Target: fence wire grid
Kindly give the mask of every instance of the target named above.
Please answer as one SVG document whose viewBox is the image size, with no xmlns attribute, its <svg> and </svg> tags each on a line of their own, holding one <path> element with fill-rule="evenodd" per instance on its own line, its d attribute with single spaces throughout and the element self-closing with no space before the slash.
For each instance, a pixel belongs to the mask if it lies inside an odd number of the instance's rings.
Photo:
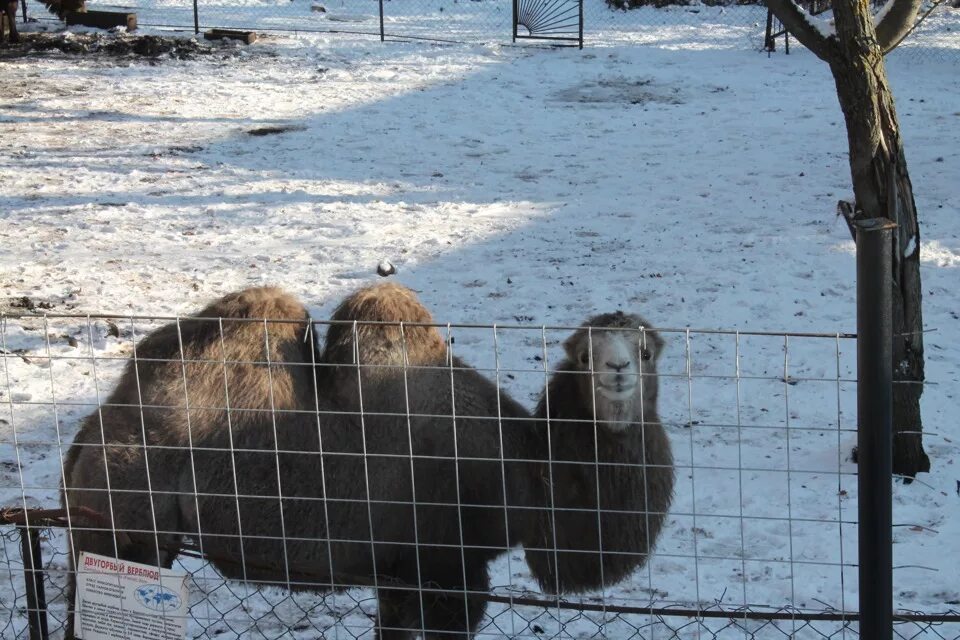
<svg viewBox="0 0 960 640">
<path fill-rule="evenodd" d="M 192 31 L 213 28 L 228 28 L 261 31 L 339 33 L 470 43 L 506 43 L 513 38 L 513 0 L 382 0 L 328 0 L 262 0 L 255 2 L 233 2 L 229 0 L 123 0 L 90 0 L 90 9 L 136 12 L 139 25 Z M 763 49 L 767 10 L 764 3 L 752 0 L 582 0 L 583 37 L 586 45 L 609 43 L 654 45 L 668 47 Z M 960 9 L 945 0 L 927 0 L 921 12 L 933 11 L 892 55 L 918 60 L 957 60 L 960 56 Z M 562 26 L 567 35 L 576 35 L 580 8 L 578 0 L 519 0 L 521 23 L 518 32 L 522 37 L 526 26 L 538 21 L 552 30 Z M 49 14 L 40 0 L 28 0 L 28 15 L 49 20 Z M 820 18 L 828 20 L 831 14 L 813 0 L 801 4 L 815 6 Z M 522 18 L 529 14 L 540 18 Z"/>
<path fill-rule="evenodd" d="M 90 450 L 88 477 L 97 477 L 102 459 L 104 484 L 72 485 L 107 503 L 105 525 L 66 518 L 64 528 L 39 525 L 48 621 L 52 637 L 61 637 L 67 622 L 70 534 L 86 536 L 85 549 L 155 563 L 158 558 L 189 575 L 189 638 L 372 638 L 424 633 L 431 637 L 465 637 L 456 620 L 474 618 L 475 637 L 546 638 L 857 638 L 857 482 L 850 451 L 856 441 L 856 342 L 855 335 L 701 331 L 687 329 L 595 328 L 564 353 L 565 342 L 578 328 L 483 325 L 392 325 L 258 319 L 16 315 L 0 318 L 0 506 L 17 509 L 57 508 L 71 451 Z M 31 637 L 19 527 L 1 527 L 0 636 Z M 942 602 L 922 612 L 900 601 L 896 637 L 960 638 L 958 603 Z M 646 449 L 659 423 L 672 448 L 672 501 L 663 514 L 655 510 L 657 460 L 604 446 L 626 432 Z M 641 395 L 648 416 L 634 415 L 612 436 L 602 388 L 613 384 Z M 362 342 L 386 331 L 399 335 L 404 358 L 387 364 L 366 362 Z M 354 350 L 352 362 L 326 361 L 312 339 L 336 328 Z M 125 479 L 105 463 L 110 449 L 143 453 L 143 477 Z M 429 333 L 442 345 L 443 361 L 422 363 L 407 341 Z M 317 395 L 305 408 L 283 406 L 283 391 L 302 377 Z M 653 530 L 662 516 L 664 528 L 655 542 L 607 537 L 618 525 Z M 189 443 L 166 441 L 147 429 L 176 419 L 187 426 Z M 126 368 L 140 401 L 131 405 L 108 394 Z M 269 404 L 243 397 L 251 374 L 269 378 Z M 552 415 L 549 408 L 579 404 L 588 394 L 591 419 Z M 334 406 L 318 396 L 345 383 L 357 394 Z M 644 496 L 617 501 L 616 483 L 629 476 Z M 164 334 L 175 352 L 161 358 L 145 337 Z M 123 427 L 117 415 L 136 416 L 122 443 L 103 426 Z M 597 585 L 556 596 L 548 584 L 593 582 Z M 219 380 L 223 395 L 198 397 L 205 380 Z M 86 416 L 94 438 L 71 445 Z M 493 395 L 472 399 L 462 390 L 486 384 Z M 524 444 L 510 430 L 536 435 L 546 447 Z M 236 340 L 255 345 L 256 354 L 236 358 Z M 445 567 L 455 576 L 440 584 L 427 578 Z M 572 387 L 549 386 L 563 374 L 576 378 Z M 520 500 L 532 474 L 544 482 Z M 195 348 L 203 334 L 215 338 L 206 352 Z M 896 577 L 914 581 L 923 571 L 907 569 Z M 570 354 L 575 374 L 557 369 Z M 548 422 L 532 407 L 547 404 Z M 146 504 L 150 514 L 123 514 Z M 253 437 L 245 416 L 258 421 Z M 173 504 L 179 517 L 162 515 Z"/>
</svg>

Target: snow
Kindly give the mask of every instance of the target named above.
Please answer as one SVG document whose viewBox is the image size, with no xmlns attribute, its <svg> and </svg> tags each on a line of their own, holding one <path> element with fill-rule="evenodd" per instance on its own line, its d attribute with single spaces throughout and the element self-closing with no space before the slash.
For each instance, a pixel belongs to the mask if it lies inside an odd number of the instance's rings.
<svg viewBox="0 0 960 640">
<path fill-rule="evenodd" d="M 923 244 L 921 252 L 921 262 L 941 267 L 950 268 L 955 268 L 960 267 L 960 253 L 956 248 L 952 249 L 937 240 L 932 240 Z"/>
<path fill-rule="evenodd" d="M 876 26 L 880 24 L 894 6 L 894 0 L 887 0 L 874 14 L 874 25 Z"/>
<path fill-rule="evenodd" d="M 313 318 L 326 318 L 343 295 L 378 278 L 377 266 L 388 255 L 397 280 L 417 290 L 439 322 L 526 327 L 493 331 L 453 328 L 457 353 L 480 367 L 511 372 L 510 392 L 529 407 L 543 382 L 543 353 L 555 363 L 565 331 L 540 326 L 575 326 L 594 313 L 620 308 L 640 312 L 656 326 L 672 328 L 662 363 L 661 411 L 678 457 L 678 488 L 668 528 L 650 565 L 604 594 L 610 603 L 856 609 L 856 584 L 856 560 L 856 476 L 848 455 L 855 436 L 855 345 L 850 339 L 753 336 L 748 331 L 842 333 L 855 330 L 853 242 L 834 205 L 851 191 L 843 122 L 827 66 L 797 47 L 790 56 L 758 54 L 744 16 L 755 8 L 708 9 L 711 32 L 676 23 L 594 37 L 584 50 L 466 44 L 387 43 L 342 34 L 270 35 L 248 48 L 230 45 L 197 60 L 140 60 L 44 55 L 5 60 L 0 120 L 0 296 L 50 304 L 38 312 L 114 314 L 115 330 L 102 319 L 8 320 L 4 326 L 0 402 L 0 504 L 54 505 L 61 457 L 80 420 L 111 389 L 135 338 L 154 325 L 120 320 L 126 316 L 188 314 L 226 291 L 261 283 L 279 283 L 310 303 Z M 958 299 L 960 123 L 954 61 L 895 53 L 888 61 L 921 221 L 928 383 L 923 396 L 925 443 L 934 468 L 911 485 L 895 484 L 895 602 L 906 610 L 944 611 L 960 600 L 956 579 L 960 554 L 956 405 L 960 372 Z M 293 625 L 309 610 L 312 623 L 345 636 L 369 632 L 370 593 L 289 597 L 269 590 L 244 601 L 251 620 L 277 606 L 277 618 Z M 504 593 L 533 587 L 518 549 L 492 566 L 493 583 Z M 484 633 L 533 633 L 521 615 L 490 605 L 498 624 Z M 242 617 L 231 594 L 219 588 L 205 606 Z M 932 25 L 930 48 L 957 47 L 957 37 Z M 565 633 L 595 633 L 588 619 L 576 619 Z M 270 636 L 282 627 L 275 621 L 249 623 Z M 630 630 L 619 618 L 605 632 L 619 638 Z M 209 636 L 236 637 L 238 630 L 211 625 Z M 741 334 L 687 333 L 686 328 L 739 330 Z M 271 136 L 247 133 L 267 126 L 284 130 Z M 662 625 L 643 632 L 670 638 Z M 291 637 L 316 637 L 301 627 Z"/>
<path fill-rule="evenodd" d="M 917 248 L 917 243 L 915 234 L 909 238 L 906 248 L 905 246 L 903 253 L 903 258 L 909 258 L 913 255 Z"/>
<path fill-rule="evenodd" d="M 814 15 L 805 8 L 796 3 L 794 3 L 800 15 L 801 19 L 807 23 L 807 25 L 820 34 L 823 38 L 830 38 L 836 36 L 836 27 L 831 12 Z"/>
</svg>

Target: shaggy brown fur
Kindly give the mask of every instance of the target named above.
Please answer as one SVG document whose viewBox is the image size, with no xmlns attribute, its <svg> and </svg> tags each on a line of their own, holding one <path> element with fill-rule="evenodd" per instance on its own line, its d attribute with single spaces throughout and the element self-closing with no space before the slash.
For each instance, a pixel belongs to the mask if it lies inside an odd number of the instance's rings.
<svg viewBox="0 0 960 640">
<path fill-rule="evenodd" d="M 369 394 L 364 394 L 363 387 L 375 384 L 389 384 L 390 380 L 402 382 L 403 367 L 418 367 L 445 364 L 447 350 L 444 340 L 433 326 L 433 317 L 410 289 L 393 283 L 383 283 L 362 288 L 344 300 L 334 312 L 327 332 L 318 372 L 320 386 L 333 390 L 335 396 L 349 404 L 349 409 L 359 411 L 359 400 L 362 395 L 367 395 L 368 410 L 377 399 L 372 388 Z M 358 372 L 362 372 L 364 384 L 358 387 Z M 330 366 L 331 362 L 348 366 Z M 389 390 L 381 390 L 382 397 Z"/>
<path fill-rule="evenodd" d="M 74 553 L 84 550 L 169 566 L 186 536 L 198 540 L 203 551 L 225 576 L 293 589 L 337 590 L 357 585 L 376 587 L 379 601 L 378 638 L 404 640 L 423 630 L 428 638 L 460 638 L 476 629 L 485 608 L 489 561 L 515 545 L 538 546 L 553 535 L 552 522 L 537 514 L 551 505 L 544 480 L 549 474 L 545 430 L 520 406 L 474 369 L 449 355 L 441 335 L 428 325 L 433 319 L 409 290 L 388 283 L 358 291 L 337 308 L 319 364 L 307 333 L 306 313 L 297 300 L 276 289 L 252 289 L 225 297 L 193 318 L 160 329 L 141 342 L 116 391 L 84 424 L 67 456 L 64 500 L 70 507 L 87 506 L 110 516 L 116 528 L 131 532 L 116 538 L 108 531 L 73 530 Z M 576 554 L 560 554 L 563 587 L 584 588 L 599 582 L 597 561 L 585 562 Z M 584 473 L 555 472 L 554 493 L 571 492 L 579 505 Z M 556 583 L 552 569 L 533 562 L 535 574 L 547 588 Z M 595 528 L 595 520 L 570 519 L 588 541 Z M 580 548 L 576 530 L 557 537 L 568 548 Z M 233 318 L 286 318 L 287 323 L 242 323 Z M 628 551 L 647 550 L 633 537 Z"/>
<path fill-rule="evenodd" d="M 260 288 L 233 293 L 203 309 L 198 315 L 160 328 L 138 343 L 116 389 L 97 410 L 84 421 L 64 461 L 64 507 L 87 507 L 106 516 L 115 530 L 128 532 L 115 538 L 110 532 L 76 527 L 71 532 L 75 555 L 83 550 L 168 567 L 180 549 L 182 534 L 196 524 L 184 522 L 179 497 L 182 487 L 181 469 L 200 469 L 193 447 L 223 443 L 232 433 L 238 448 L 246 437 L 272 426 L 272 408 L 279 411 L 312 407 L 313 381 L 309 355 L 303 355 L 307 313 L 297 300 L 275 288 Z M 281 318 L 294 322 L 250 322 L 251 318 Z"/>
<path fill-rule="evenodd" d="M 446 354 L 444 340 L 432 325 L 435 320 L 410 289 L 393 283 L 384 283 L 363 288 L 345 299 L 334 312 L 327 333 L 321 362 L 355 363 L 357 346 L 363 347 L 361 365 L 387 365 L 399 367 L 405 364 L 429 363 Z M 356 320 L 363 320 L 366 324 L 358 324 Z"/>
<path fill-rule="evenodd" d="M 506 429 L 501 439 L 497 411 L 498 403 L 504 416 L 527 416 L 524 410 L 468 366 L 451 374 L 445 343 L 433 328 L 381 325 L 331 327 L 323 356 L 350 372 L 350 363 L 391 365 L 383 369 L 363 367 L 356 385 L 325 386 L 326 374 L 314 375 L 314 351 L 306 338 L 306 312 L 295 299 L 275 289 L 252 289 L 225 297 L 192 318 L 159 329 L 140 343 L 115 392 L 83 425 L 65 461 L 64 505 L 89 507 L 108 516 L 116 529 L 130 532 L 116 537 L 108 531 L 74 528 L 72 535 L 74 553 L 86 550 L 169 567 L 186 535 L 197 539 L 206 556 L 228 577 L 297 589 L 326 590 L 366 584 L 380 588 L 380 638 L 407 638 L 413 630 L 430 629 L 429 637 L 444 638 L 475 627 L 483 613 L 489 560 L 519 541 L 520 525 L 508 528 L 507 503 L 531 504 L 524 492 L 533 482 L 505 480 L 526 472 L 523 466 L 468 458 L 500 459 L 501 441 L 520 451 L 522 428 Z M 390 284 L 360 291 L 342 304 L 335 316 L 337 320 L 430 322 L 430 315 L 409 291 Z M 286 318 L 290 323 L 242 323 L 231 318 Z M 404 344 L 408 363 L 433 367 L 402 370 Z M 456 398 L 457 420 L 431 417 L 451 413 Z M 369 402 L 359 416 L 360 388 Z M 509 509 L 509 518 L 526 516 L 527 511 Z"/>
<path fill-rule="evenodd" d="M 552 489 L 550 500 L 556 511 L 540 511 L 538 550 L 527 550 L 527 562 L 542 588 L 554 592 L 580 591 L 611 586 L 645 563 L 655 544 L 671 501 L 674 481 L 672 452 L 657 412 L 658 383 L 655 366 L 664 342 L 653 330 L 624 332 L 622 328 L 650 327 L 641 317 L 618 312 L 591 317 L 578 331 L 565 342 L 567 357 L 551 380 L 536 409 L 535 417 L 548 419 L 550 454 L 554 462 L 544 479 Z M 600 387 L 611 379 L 627 386 L 637 383 L 631 398 L 612 403 L 601 396 Z M 603 326 L 619 331 L 603 331 Z"/>
</svg>

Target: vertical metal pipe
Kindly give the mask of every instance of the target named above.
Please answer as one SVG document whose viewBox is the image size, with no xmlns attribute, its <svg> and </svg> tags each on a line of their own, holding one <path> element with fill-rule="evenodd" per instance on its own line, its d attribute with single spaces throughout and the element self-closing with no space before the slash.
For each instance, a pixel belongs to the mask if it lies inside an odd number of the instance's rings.
<svg viewBox="0 0 960 640">
<path fill-rule="evenodd" d="M 385 41 L 384 15 L 384 0 L 379 0 L 379 17 L 380 31 L 380 35 L 381 43 Z"/>
<path fill-rule="evenodd" d="M 583 48 L 583 39 L 584 19 L 583 0 L 579 0 L 578 4 L 579 14 L 579 49 L 582 50 Z"/>
<path fill-rule="evenodd" d="M 25 24 L 28 20 L 27 15 L 27 0 L 21 0 L 23 21 Z M 15 21 L 15 15 L 10 18 L 10 19 Z"/>
<path fill-rule="evenodd" d="M 518 30 L 518 10 L 519 12 L 518 4 L 519 0 L 513 0 L 512 5 L 512 40 L 515 44 L 517 38 Z"/>
<path fill-rule="evenodd" d="M 19 528 L 21 539 L 21 550 L 24 566 L 24 579 L 26 595 L 30 640 L 48 640 L 47 608 L 45 595 L 43 565 L 40 542 L 40 531 L 28 525 Z"/>
<path fill-rule="evenodd" d="M 892 256 L 894 223 L 884 218 L 857 221 L 857 299 L 858 457 L 859 585 L 860 637 L 875 640 L 891 640 L 893 630 L 892 525 L 893 365 L 892 279 Z"/>
<path fill-rule="evenodd" d="M 773 36 L 773 13 L 769 8 L 766 21 L 765 42 L 764 47 L 767 52 L 771 52 L 775 51 L 775 40 Z"/>
<path fill-rule="evenodd" d="M 199 19 L 199 15 L 198 0 L 193 0 L 194 25 L 195 31 L 195 35 L 200 33 Z"/>
</svg>

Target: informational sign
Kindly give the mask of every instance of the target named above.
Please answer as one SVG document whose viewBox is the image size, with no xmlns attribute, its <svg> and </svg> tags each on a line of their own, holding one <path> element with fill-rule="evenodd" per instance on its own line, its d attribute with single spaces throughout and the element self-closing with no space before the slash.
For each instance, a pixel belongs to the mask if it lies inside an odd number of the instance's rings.
<svg viewBox="0 0 960 640">
<path fill-rule="evenodd" d="M 189 606 L 186 574 L 153 566 L 82 552 L 78 561 L 74 625 L 76 638 L 84 640 L 184 640 L 186 633 Z"/>
</svg>

